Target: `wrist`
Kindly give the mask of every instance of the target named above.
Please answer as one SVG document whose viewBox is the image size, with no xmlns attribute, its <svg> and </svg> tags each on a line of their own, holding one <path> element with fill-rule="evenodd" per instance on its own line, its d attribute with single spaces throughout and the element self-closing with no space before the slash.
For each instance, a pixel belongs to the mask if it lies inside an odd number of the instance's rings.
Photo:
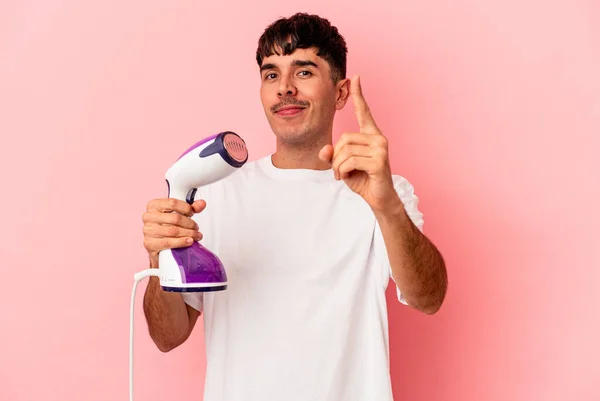
<svg viewBox="0 0 600 401">
<path fill-rule="evenodd" d="M 373 211 L 378 221 L 382 222 L 386 220 L 395 220 L 407 218 L 407 217 L 404 205 L 398 196 L 393 198 L 383 206 L 379 208 L 373 210 Z"/>
</svg>

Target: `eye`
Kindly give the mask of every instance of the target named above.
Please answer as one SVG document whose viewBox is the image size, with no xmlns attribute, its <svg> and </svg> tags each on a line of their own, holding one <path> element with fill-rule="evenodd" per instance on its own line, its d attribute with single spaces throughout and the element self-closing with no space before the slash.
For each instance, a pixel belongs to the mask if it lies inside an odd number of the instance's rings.
<svg viewBox="0 0 600 401">
<path fill-rule="evenodd" d="M 272 79 L 276 77 L 276 74 L 274 73 L 270 73 L 265 75 L 265 80 L 267 80 Z"/>
<path fill-rule="evenodd" d="M 306 76 L 304 77 L 309 76 L 313 74 L 311 72 L 307 70 L 304 70 L 299 72 L 299 74 L 302 76 Z"/>
</svg>

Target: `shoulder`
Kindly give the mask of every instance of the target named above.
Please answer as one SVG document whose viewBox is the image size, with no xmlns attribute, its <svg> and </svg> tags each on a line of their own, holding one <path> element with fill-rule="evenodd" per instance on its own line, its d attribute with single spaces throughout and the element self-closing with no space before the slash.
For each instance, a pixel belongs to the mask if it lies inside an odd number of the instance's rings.
<svg viewBox="0 0 600 401">
<path fill-rule="evenodd" d="M 261 159 L 249 160 L 242 166 L 238 168 L 231 174 L 226 178 L 231 180 L 238 179 L 242 177 L 247 178 L 254 175 L 262 169 L 264 162 L 264 158 L 259 158 Z"/>
<path fill-rule="evenodd" d="M 229 187 L 231 185 L 235 186 L 245 182 L 256 177 L 256 173 L 260 170 L 260 166 L 261 162 L 259 158 L 259 160 L 252 160 L 248 161 L 240 167 L 236 168 L 226 175 L 204 187 L 207 189 L 217 188 L 225 186 Z"/>
</svg>

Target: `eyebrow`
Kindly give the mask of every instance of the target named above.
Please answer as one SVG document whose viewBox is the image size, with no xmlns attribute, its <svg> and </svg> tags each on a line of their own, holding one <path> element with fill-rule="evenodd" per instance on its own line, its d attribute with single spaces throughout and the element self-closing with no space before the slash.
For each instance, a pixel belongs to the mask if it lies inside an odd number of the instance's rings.
<svg viewBox="0 0 600 401">
<path fill-rule="evenodd" d="M 317 64 L 312 61 L 308 60 L 294 60 L 292 63 L 293 66 L 297 66 L 301 67 L 308 66 L 314 66 L 312 67 L 318 68 Z M 261 72 L 265 70 L 270 69 L 277 68 L 277 65 L 273 63 L 268 63 L 261 66 L 260 70 Z"/>
</svg>

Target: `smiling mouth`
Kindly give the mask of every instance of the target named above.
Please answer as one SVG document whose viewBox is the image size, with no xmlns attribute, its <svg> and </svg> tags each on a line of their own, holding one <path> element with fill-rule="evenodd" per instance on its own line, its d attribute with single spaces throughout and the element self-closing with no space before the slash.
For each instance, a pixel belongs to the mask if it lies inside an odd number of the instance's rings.
<svg viewBox="0 0 600 401">
<path fill-rule="evenodd" d="M 284 116 L 294 116 L 302 112 L 305 108 L 306 107 L 298 106 L 286 106 L 279 109 L 275 112 L 277 115 Z"/>
</svg>

